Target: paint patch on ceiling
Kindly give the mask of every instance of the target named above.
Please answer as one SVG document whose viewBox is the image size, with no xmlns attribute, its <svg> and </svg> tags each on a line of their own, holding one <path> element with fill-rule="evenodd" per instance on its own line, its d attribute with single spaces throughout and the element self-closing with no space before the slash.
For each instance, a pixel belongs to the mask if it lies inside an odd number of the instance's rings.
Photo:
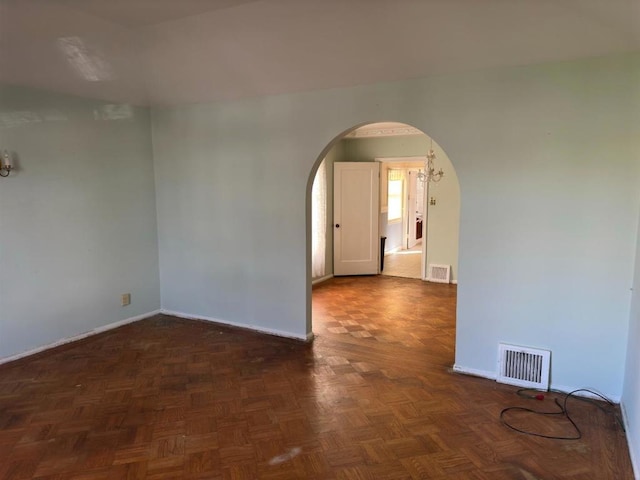
<svg viewBox="0 0 640 480">
<path fill-rule="evenodd" d="M 113 79 L 113 75 L 111 65 L 97 49 L 91 48 L 79 37 L 64 37 L 57 40 L 58 47 L 65 57 L 68 63 L 79 76 L 85 80 L 90 81 L 108 81 Z"/>
</svg>

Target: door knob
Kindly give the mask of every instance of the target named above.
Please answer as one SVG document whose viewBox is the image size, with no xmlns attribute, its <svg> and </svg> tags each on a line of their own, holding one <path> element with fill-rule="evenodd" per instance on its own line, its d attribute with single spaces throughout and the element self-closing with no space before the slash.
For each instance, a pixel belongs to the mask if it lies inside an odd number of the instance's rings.
<svg viewBox="0 0 640 480">
<path fill-rule="evenodd" d="M 340 224 L 336 224 L 335 226 L 336 228 L 340 228 Z"/>
</svg>

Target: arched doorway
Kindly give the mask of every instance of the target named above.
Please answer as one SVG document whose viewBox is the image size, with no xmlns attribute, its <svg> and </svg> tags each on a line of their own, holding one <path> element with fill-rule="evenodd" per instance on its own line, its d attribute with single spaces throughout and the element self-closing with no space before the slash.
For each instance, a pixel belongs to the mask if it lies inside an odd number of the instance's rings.
<svg viewBox="0 0 640 480">
<path fill-rule="evenodd" d="M 421 279 L 434 281 L 429 266 L 449 266 L 449 282 L 457 284 L 460 198 L 459 182 L 452 164 L 443 149 L 426 134 L 410 125 L 392 122 L 359 125 L 337 136 L 325 149 L 316 162 L 309 178 L 307 193 L 307 248 L 309 285 L 307 303 L 311 331 L 312 325 L 312 284 L 317 284 L 332 278 L 334 273 L 332 268 L 335 225 L 332 218 L 333 210 L 333 172 L 335 163 L 350 162 L 378 162 L 380 166 L 380 176 L 379 237 L 386 237 L 384 249 L 380 254 L 414 253 L 419 249 L 417 260 Z M 427 153 L 432 147 L 435 154 L 434 166 L 436 172 L 442 168 L 444 175 L 439 181 L 425 181 L 421 203 L 423 210 L 408 216 L 411 185 L 417 185 L 425 170 L 424 161 Z M 322 249 L 318 249 L 318 225 L 323 225 L 325 270 L 319 268 Z M 324 196 L 322 208 L 318 208 L 316 191 L 319 187 Z M 322 221 L 317 218 L 317 211 L 321 211 L 327 216 Z M 324 181 L 319 181 L 321 174 L 325 176 Z M 408 255 L 402 260 L 410 260 Z M 414 189 L 413 196 L 414 202 L 416 197 Z"/>
</svg>

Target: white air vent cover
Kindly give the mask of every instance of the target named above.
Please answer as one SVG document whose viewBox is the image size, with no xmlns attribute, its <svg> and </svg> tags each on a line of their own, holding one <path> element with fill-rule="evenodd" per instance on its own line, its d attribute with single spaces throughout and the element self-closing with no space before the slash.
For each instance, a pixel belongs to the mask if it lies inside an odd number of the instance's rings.
<svg viewBox="0 0 640 480">
<path fill-rule="evenodd" d="M 449 265 L 443 265 L 429 264 L 428 273 L 428 280 L 432 282 L 443 283 L 450 283 L 450 273 L 451 269 Z"/>
<path fill-rule="evenodd" d="M 549 386 L 550 358 L 551 352 L 547 350 L 535 349 L 505 344 L 500 343 L 499 346 L 498 375 L 496 380 L 501 383 L 509 384 L 523 387 L 548 390 Z"/>
</svg>

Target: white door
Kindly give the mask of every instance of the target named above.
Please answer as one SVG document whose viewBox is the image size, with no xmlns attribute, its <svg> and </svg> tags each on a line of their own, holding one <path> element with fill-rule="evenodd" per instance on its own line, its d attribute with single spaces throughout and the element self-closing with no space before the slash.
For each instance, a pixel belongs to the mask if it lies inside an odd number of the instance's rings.
<svg viewBox="0 0 640 480">
<path fill-rule="evenodd" d="M 407 176 L 408 182 L 408 187 L 407 210 L 406 214 L 407 222 L 407 235 L 406 248 L 409 249 L 413 248 L 417 244 L 416 229 L 418 216 L 417 195 L 417 171 L 409 171 Z"/>
<path fill-rule="evenodd" d="M 358 275 L 377 274 L 379 270 L 379 233 L 378 229 L 379 191 L 379 162 L 335 162 L 334 170 L 334 275 Z"/>
</svg>

